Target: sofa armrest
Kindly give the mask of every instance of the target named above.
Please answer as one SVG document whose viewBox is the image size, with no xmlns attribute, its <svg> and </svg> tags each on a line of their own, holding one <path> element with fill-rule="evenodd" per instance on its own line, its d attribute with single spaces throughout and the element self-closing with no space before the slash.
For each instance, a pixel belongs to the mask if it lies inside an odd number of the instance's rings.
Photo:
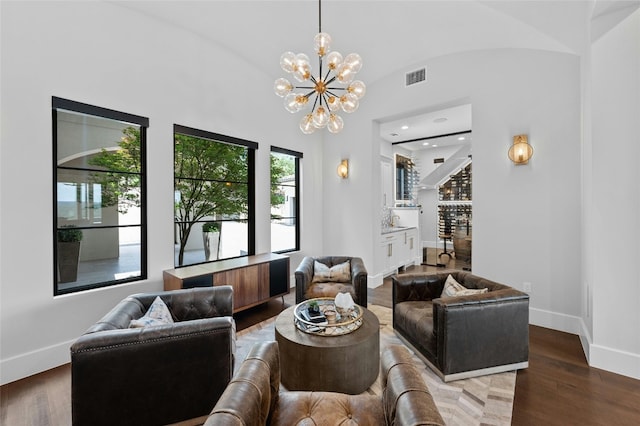
<svg viewBox="0 0 640 426">
<path fill-rule="evenodd" d="M 352 282 L 356 295 L 356 303 L 366 308 L 367 307 L 368 273 L 362 259 L 358 257 L 354 257 L 350 260 L 351 266 L 351 276 Z"/>
<path fill-rule="evenodd" d="M 528 351 L 529 295 L 512 288 L 507 288 L 476 295 L 434 299 L 433 304 L 434 331 L 437 341 L 437 365 L 445 375 L 495 366 L 528 361 Z"/>
<path fill-rule="evenodd" d="M 398 345 L 389 345 L 383 353 L 381 358 L 382 372 L 383 402 L 387 424 L 392 425 L 446 425 L 422 377 L 412 361 L 411 356 L 405 347 Z"/>
<path fill-rule="evenodd" d="M 204 425 L 207 426 L 227 426 L 236 425 L 259 426 L 267 424 L 268 417 L 274 410 L 278 401 L 280 377 L 280 365 L 278 344 L 274 341 L 256 343 L 251 349 L 248 355 L 216 404 Z"/>
<path fill-rule="evenodd" d="M 314 257 L 306 256 L 298 266 L 295 272 L 296 290 L 296 303 L 300 303 L 304 300 L 304 296 L 306 292 L 307 288 L 312 281 L 314 272 Z"/>
</svg>

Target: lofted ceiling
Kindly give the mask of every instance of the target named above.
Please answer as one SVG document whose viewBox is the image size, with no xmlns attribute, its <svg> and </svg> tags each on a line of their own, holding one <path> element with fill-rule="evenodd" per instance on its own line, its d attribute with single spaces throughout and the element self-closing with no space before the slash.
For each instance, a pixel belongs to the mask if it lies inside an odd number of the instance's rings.
<svg viewBox="0 0 640 426">
<path fill-rule="evenodd" d="M 321 13 L 322 30 L 333 37 L 332 49 L 345 54 L 356 52 L 362 56 L 364 65 L 357 77 L 370 86 L 387 75 L 406 72 L 432 58 L 464 51 L 503 48 L 530 48 L 582 55 L 589 43 L 588 21 L 608 15 L 624 16 L 624 9 L 635 10 L 640 4 L 640 0 L 617 1 L 605 0 L 504 0 L 500 1 L 372 0 L 323 0 Z M 313 51 L 313 39 L 319 28 L 318 0 L 275 1 L 263 0 L 224 0 L 172 1 L 139 0 L 135 1 L 108 1 L 116 7 L 122 7 L 193 33 L 224 49 L 235 53 L 250 66 L 274 79 L 287 75 L 279 67 L 279 56 L 286 51 L 311 55 Z M 428 128 L 425 134 L 435 131 Z"/>
</svg>

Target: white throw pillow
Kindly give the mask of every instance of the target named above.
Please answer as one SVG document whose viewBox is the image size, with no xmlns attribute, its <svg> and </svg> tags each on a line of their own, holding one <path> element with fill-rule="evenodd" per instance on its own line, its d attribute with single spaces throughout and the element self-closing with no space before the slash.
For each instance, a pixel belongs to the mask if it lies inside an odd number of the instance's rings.
<svg viewBox="0 0 640 426">
<path fill-rule="evenodd" d="M 441 296 L 442 298 L 480 294 L 488 292 L 488 288 L 478 289 L 469 289 L 465 287 L 459 283 L 449 274 L 446 280 Z"/>
<path fill-rule="evenodd" d="M 312 281 L 315 283 L 322 282 L 351 283 L 351 273 L 350 260 L 336 265 L 330 268 L 326 265 L 318 261 L 314 261 L 314 276 Z"/>
<path fill-rule="evenodd" d="M 144 316 L 138 319 L 131 320 L 129 327 L 132 328 L 138 328 L 150 326 L 169 324 L 174 322 L 171 313 L 166 305 L 160 297 L 156 297 L 156 298 Z"/>
</svg>

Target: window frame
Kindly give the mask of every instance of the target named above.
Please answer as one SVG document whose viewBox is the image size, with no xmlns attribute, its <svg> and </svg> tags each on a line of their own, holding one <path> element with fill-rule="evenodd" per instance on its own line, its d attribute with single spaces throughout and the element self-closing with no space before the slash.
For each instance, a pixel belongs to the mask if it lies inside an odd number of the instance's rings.
<svg viewBox="0 0 640 426">
<path fill-rule="evenodd" d="M 182 268 L 191 266 L 223 261 L 255 255 L 255 234 L 256 225 L 255 214 L 256 210 L 255 201 L 255 164 L 256 152 L 259 146 L 256 142 L 199 129 L 177 124 L 174 124 L 173 129 L 174 152 L 173 157 L 174 171 L 173 175 L 174 185 L 173 195 L 176 190 L 175 182 L 176 180 L 175 167 L 175 138 L 176 134 L 180 134 L 193 137 L 210 140 L 214 142 L 223 143 L 247 148 L 247 197 L 248 201 L 247 212 L 247 231 L 248 235 L 247 248 L 247 254 L 237 256 L 180 265 L 176 265 L 175 256 L 174 259 L 174 269 Z M 174 221 L 173 226 L 175 227 L 175 221 L 176 217 L 174 208 L 173 213 Z M 206 222 L 209 220 L 199 220 L 198 222 Z"/>
<path fill-rule="evenodd" d="M 301 184 L 300 161 L 303 157 L 303 153 L 296 151 L 272 145 L 270 148 L 270 165 L 271 163 L 271 154 L 276 153 L 288 155 L 294 157 L 295 169 L 295 195 L 296 199 L 295 212 L 295 247 L 293 248 L 275 251 L 271 250 L 274 253 L 282 254 L 300 251 L 301 241 Z M 270 185 L 270 194 L 271 192 L 271 178 L 269 179 Z M 270 241 L 270 249 L 272 249 L 272 241 Z M 269 211 L 271 211 L 271 203 L 270 205 Z M 272 219 L 270 219 L 270 224 L 272 223 Z M 271 166 L 270 168 L 270 176 L 271 174 Z"/>
<path fill-rule="evenodd" d="M 149 118 L 58 97 L 52 96 L 52 142 L 53 177 L 52 181 L 53 205 L 52 237 L 53 243 L 53 284 L 54 296 L 83 292 L 88 290 L 144 280 L 148 279 L 147 250 L 147 166 L 146 162 L 147 138 L 147 130 L 149 126 Z M 75 286 L 65 289 L 59 289 L 58 274 L 58 249 L 57 238 L 58 228 L 58 158 L 58 110 L 93 116 L 105 119 L 123 122 L 138 126 L 140 131 L 140 270 L 140 274 L 136 276 Z M 78 227 L 79 230 L 117 228 L 131 227 L 129 225 L 109 225 L 97 227 Z M 92 171 L 92 169 L 72 168 L 66 170 Z"/>
</svg>

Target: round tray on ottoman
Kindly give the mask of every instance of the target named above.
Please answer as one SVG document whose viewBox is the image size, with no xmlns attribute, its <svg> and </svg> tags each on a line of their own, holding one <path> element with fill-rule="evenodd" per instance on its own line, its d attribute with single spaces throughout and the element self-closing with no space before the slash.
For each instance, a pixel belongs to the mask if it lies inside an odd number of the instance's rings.
<svg viewBox="0 0 640 426">
<path fill-rule="evenodd" d="M 307 333 L 322 336 L 337 336 L 347 334 L 357 330 L 362 324 L 363 310 L 360 306 L 354 305 L 348 312 L 342 312 L 336 308 L 333 298 L 317 298 L 304 301 L 297 305 L 294 310 L 294 323 L 299 330 Z M 312 304 L 316 304 L 321 315 L 315 322 L 309 318 L 307 312 Z"/>
</svg>

